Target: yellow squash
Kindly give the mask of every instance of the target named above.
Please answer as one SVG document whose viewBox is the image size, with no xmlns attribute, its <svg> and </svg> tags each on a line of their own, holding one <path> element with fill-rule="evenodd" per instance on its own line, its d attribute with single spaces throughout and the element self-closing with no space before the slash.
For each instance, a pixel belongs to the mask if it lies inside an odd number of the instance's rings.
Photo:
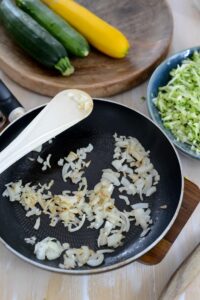
<svg viewBox="0 0 200 300">
<path fill-rule="evenodd" d="M 117 58 L 121 58 L 125 57 L 127 53 L 129 48 L 129 44 L 127 38 L 117 29 L 101 19 L 84 7 L 74 1 L 68 0 L 41 0 L 46 4 L 53 10 L 67 21 L 81 33 L 89 42 L 92 45 L 100 51 L 112 57 Z"/>
</svg>

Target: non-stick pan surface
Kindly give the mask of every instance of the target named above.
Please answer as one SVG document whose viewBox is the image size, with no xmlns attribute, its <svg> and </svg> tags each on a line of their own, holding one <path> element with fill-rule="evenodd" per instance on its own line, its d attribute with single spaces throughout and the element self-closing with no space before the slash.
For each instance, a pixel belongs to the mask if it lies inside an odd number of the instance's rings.
<svg viewBox="0 0 200 300">
<path fill-rule="evenodd" d="M 101 177 L 102 170 L 110 166 L 114 147 L 113 135 L 116 131 L 118 135 L 135 136 L 150 153 L 151 160 L 161 177 L 157 192 L 144 200 L 149 203 L 152 212 L 153 228 L 145 238 L 140 238 L 141 228 L 132 226 L 124 241 L 124 245 L 116 249 L 114 253 L 106 255 L 104 263 L 96 269 L 85 267 L 74 270 L 59 270 L 58 265 L 63 259 L 52 261 L 38 261 L 33 253 L 34 247 L 25 243 L 24 238 L 35 236 L 40 240 L 48 236 L 54 237 L 63 242 L 69 242 L 72 248 L 87 245 L 93 249 L 97 249 L 97 241 L 98 234 L 96 230 L 87 228 L 87 222 L 78 232 L 70 233 L 59 222 L 55 228 L 50 227 L 48 216 L 42 216 L 39 231 L 34 230 L 35 217 L 26 218 L 24 208 L 18 203 L 11 203 L 7 198 L 0 196 L 0 237 L 9 248 L 24 259 L 41 267 L 55 271 L 70 273 L 89 273 L 109 270 L 121 266 L 138 258 L 152 248 L 164 235 L 169 229 L 174 221 L 180 207 L 182 196 L 183 184 L 180 165 L 175 149 L 159 128 L 144 116 L 126 107 L 108 101 L 94 100 L 94 109 L 90 117 L 58 136 L 52 144 L 47 143 L 40 154 L 44 159 L 49 153 L 53 154 L 51 160 L 52 168 L 45 172 L 41 171 L 41 165 L 34 161 L 30 161 L 28 157 L 37 158 L 38 152 L 31 152 L 0 175 L 0 195 L 2 195 L 6 183 L 22 179 L 24 183 L 31 182 L 35 184 L 48 182 L 53 178 L 55 182 L 52 191 L 59 194 L 63 190 L 74 190 L 74 186 L 70 183 L 63 182 L 61 175 L 61 168 L 56 164 L 59 158 L 66 156 L 68 152 L 92 143 L 94 148 L 87 158 L 93 162 L 85 173 L 91 190 Z M 0 151 L 40 112 L 42 106 L 28 113 L 8 127 L 0 137 Z M 118 199 L 117 191 L 114 195 L 116 200 L 117 206 L 121 209 L 125 208 L 124 202 Z M 130 197 L 132 203 L 139 202 L 139 196 Z M 167 205 L 167 209 L 160 209 L 161 205 Z"/>
</svg>

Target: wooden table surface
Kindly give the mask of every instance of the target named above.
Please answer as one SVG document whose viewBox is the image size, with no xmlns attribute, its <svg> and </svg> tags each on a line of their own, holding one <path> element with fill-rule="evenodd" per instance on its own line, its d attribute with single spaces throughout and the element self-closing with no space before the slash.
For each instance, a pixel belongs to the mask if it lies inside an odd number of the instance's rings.
<svg viewBox="0 0 200 300">
<path fill-rule="evenodd" d="M 90 276 L 76 276 L 62 275 L 42 270 L 32 266 L 16 257 L 0 243 L 0 300 L 66 300 L 122 300 L 156 300 L 169 279 L 174 272 L 181 263 L 200 241 L 200 206 L 198 206 L 193 215 L 174 244 L 170 251 L 163 261 L 159 265 L 153 266 L 145 266 L 135 262 L 127 266 L 117 270 L 103 274 Z M 200 13 L 194 5 L 192 0 L 167 0 L 172 9 L 174 17 L 174 36 L 170 53 L 192 46 L 200 45 Z M 123 103 L 148 115 L 145 101 L 140 98 L 146 95 L 147 81 L 146 83 L 130 91 L 111 98 L 118 102 Z M 48 101 L 49 99 L 32 93 L 22 88 L 7 78 L 4 74 L 0 73 L 0 76 L 26 108 L 29 109 Z M 184 175 L 200 186 L 200 162 L 187 158 L 180 154 Z M 193 295 L 192 300 L 200 299 L 199 289 L 195 289 L 193 284 Z M 188 293 L 180 295 L 179 299 L 190 300 Z"/>
</svg>

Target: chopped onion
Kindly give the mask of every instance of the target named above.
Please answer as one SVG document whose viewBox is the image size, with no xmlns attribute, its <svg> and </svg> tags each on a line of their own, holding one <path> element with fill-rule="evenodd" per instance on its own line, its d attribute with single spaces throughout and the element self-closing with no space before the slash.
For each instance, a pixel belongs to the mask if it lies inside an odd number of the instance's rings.
<svg viewBox="0 0 200 300">
<path fill-rule="evenodd" d="M 116 248 L 121 245 L 121 242 L 124 237 L 121 233 L 116 233 L 112 234 L 112 235 L 108 237 L 107 242 L 108 247 L 111 247 Z"/>
<path fill-rule="evenodd" d="M 42 146 L 44 145 L 41 145 L 39 146 L 32 151 L 38 152 L 41 152 L 42 150 Z"/>
<path fill-rule="evenodd" d="M 132 211 L 132 215 L 135 217 L 136 221 L 136 225 L 140 225 L 142 228 L 144 230 L 148 228 L 148 224 L 149 224 L 151 220 L 150 215 L 150 211 L 148 208 L 146 211 L 143 209 L 139 208 L 137 209 L 136 209 Z"/>
<path fill-rule="evenodd" d="M 40 156 L 37 157 L 37 162 L 41 164 L 44 162 L 44 159 Z"/>
<path fill-rule="evenodd" d="M 64 164 L 64 159 L 60 158 L 62 159 L 59 159 L 58 164 L 57 162 L 58 166 L 63 166 Z"/>
<path fill-rule="evenodd" d="M 160 208 L 163 209 L 167 209 L 167 205 L 161 205 Z"/>
<path fill-rule="evenodd" d="M 27 238 L 24 239 L 27 244 L 34 245 L 36 241 L 37 238 L 35 236 L 31 236 L 33 237 Z"/>
<path fill-rule="evenodd" d="M 42 260 L 46 259 L 45 258 L 45 257 L 49 260 L 53 260 L 59 258 L 63 250 L 62 246 L 61 246 L 60 242 L 53 238 L 49 237 L 48 237 L 43 240 L 35 244 L 35 248 L 34 252 L 36 255 L 37 259 Z"/>
<path fill-rule="evenodd" d="M 35 161 L 35 159 L 31 157 L 29 157 L 27 158 L 31 161 Z"/>
<path fill-rule="evenodd" d="M 90 256 L 90 257 L 87 262 L 87 265 L 94 267 L 98 266 L 103 263 L 104 257 L 103 253 L 95 253 L 94 255 Z"/>
<path fill-rule="evenodd" d="M 108 180 L 109 182 L 114 184 L 115 186 L 119 186 L 120 184 L 120 182 L 118 178 L 119 177 L 119 173 L 114 172 L 110 169 L 106 169 L 108 170 L 104 170 L 102 177 L 102 179 Z"/>
<path fill-rule="evenodd" d="M 157 187 L 153 186 L 150 188 L 149 189 L 146 193 L 147 198 L 148 197 L 152 195 L 156 190 L 156 188 Z"/>
<path fill-rule="evenodd" d="M 119 195 L 119 198 L 125 201 L 126 205 L 130 205 L 130 202 L 127 196 Z"/>
<path fill-rule="evenodd" d="M 134 209 L 145 209 L 149 208 L 149 204 L 147 203 L 138 203 L 130 206 Z"/>
<path fill-rule="evenodd" d="M 151 230 L 152 218 L 148 203 L 138 203 L 131 205 L 130 199 L 136 194 L 140 196 L 141 202 L 145 197 L 149 197 L 157 190 L 155 185 L 159 183 L 160 177 L 150 160 L 148 151 L 133 137 L 120 136 L 114 135 L 115 143 L 113 159 L 110 168 L 102 169 L 102 175 L 99 182 L 97 182 L 93 189 L 89 190 L 85 171 L 90 165 L 91 161 L 86 161 L 87 155 L 94 149 L 91 144 L 84 148 L 77 149 L 76 152 L 70 151 L 67 157 L 61 158 L 57 162 L 62 168 L 62 177 L 65 182 L 69 180 L 73 183 L 78 185 L 74 191 L 65 190 L 55 196 L 50 190 L 55 181 L 51 180 L 48 184 L 31 185 L 30 183 L 23 185 L 21 180 L 7 184 L 3 196 L 8 197 L 11 202 L 17 201 L 24 207 L 27 217 L 44 214 L 48 215 L 50 220 L 50 226 L 55 227 L 59 221 L 72 233 L 80 230 L 87 220 L 89 228 L 99 230 L 99 235 L 97 241 L 98 247 L 105 246 L 112 248 L 116 248 L 123 244 L 123 240 L 126 234 L 130 230 L 131 222 L 136 226 L 140 226 L 143 230 L 139 237 L 143 237 Z M 86 246 L 79 248 L 70 248 L 69 244 L 65 243 L 61 246 L 60 242 L 53 238 L 49 237 L 35 244 L 35 253 L 37 258 L 43 260 L 46 258 L 50 260 L 58 258 L 64 250 L 63 262 L 59 267 L 70 269 L 87 264 L 95 267 L 103 263 L 104 257 L 104 253 L 112 253 L 112 249 L 99 250 L 95 252 Z M 122 212 L 116 205 L 114 189 L 115 191 L 116 185 L 121 194 L 123 192 L 127 195 L 119 195 L 119 199 L 124 200 L 126 204 L 130 209 Z M 46 170 L 51 167 L 50 160 L 52 154 L 48 154 L 45 160 L 38 155 L 37 161 L 42 165 L 42 170 Z M 40 217 L 37 217 L 34 227 L 37 231 L 40 226 Z M 165 209 L 165 204 L 161 208 Z"/>
<path fill-rule="evenodd" d="M 74 232 L 79 230 L 83 225 L 85 221 L 86 217 L 85 213 L 82 218 L 82 219 L 77 227 L 72 228 L 70 223 L 68 227 L 69 232 Z"/>
<path fill-rule="evenodd" d="M 35 230 L 38 230 L 40 226 L 40 218 L 39 216 L 36 220 L 34 227 Z"/>
<path fill-rule="evenodd" d="M 112 249 L 100 249 L 102 250 L 97 250 L 97 253 L 100 254 L 112 253 L 115 251 Z"/>
</svg>

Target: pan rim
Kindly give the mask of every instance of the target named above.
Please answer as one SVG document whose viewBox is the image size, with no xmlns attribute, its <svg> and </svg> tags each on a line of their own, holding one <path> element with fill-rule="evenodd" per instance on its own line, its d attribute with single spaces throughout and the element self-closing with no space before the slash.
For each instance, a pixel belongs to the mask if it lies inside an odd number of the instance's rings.
<svg viewBox="0 0 200 300">
<path fill-rule="evenodd" d="M 166 138 L 170 144 L 174 151 L 179 165 L 181 178 L 181 190 L 178 204 L 175 212 L 171 220 L 168 224 L 164 231 L 160 234 L 158 238 L 155 240 L 147 247 L 136 255 L 125 260 L 114 264 L 109 266 L 96 268 L 92 269 L 82 270 L 74 270 L 62 269 L 48 266 L 34 261 L 17 251 L 9 245 L 0 237 L 0 242 L 2 242 L 5 247 L 18 257 L 34 266 L 38 267 L 44 270 L 59 273 L 71 275 L 84 275 L 97 274 L 117 269 L 124 266 L 129 264 L 135 261 L 151 250 L 153 248 L 160 242 L 170 229 L 174 223 L 177 217 L 181 207 L 183 198 L 184 186 L 184 178 L 183 174 L 182 165 L 178 152 L 174 145 L 168 137 L 166 133 L 148 116 L 139 111 L 128 106 L 124 104 L 119 103 L 113 100 L 102 98 L 93 98 L 93 100 L 98 101 L 106 102 L 121 106 L 129 109 L 137 113 L 147 119 L 155 126 L 159 129 Z M 10 127 L 15 124 L 15 122 L 27 115 L 40 108 L 45 106 L 48 103 L 42 104 L 36 107 L 31 109 L 22 116 L 11 123 L 1 132 L 0 136 Z"/>
</svg>

